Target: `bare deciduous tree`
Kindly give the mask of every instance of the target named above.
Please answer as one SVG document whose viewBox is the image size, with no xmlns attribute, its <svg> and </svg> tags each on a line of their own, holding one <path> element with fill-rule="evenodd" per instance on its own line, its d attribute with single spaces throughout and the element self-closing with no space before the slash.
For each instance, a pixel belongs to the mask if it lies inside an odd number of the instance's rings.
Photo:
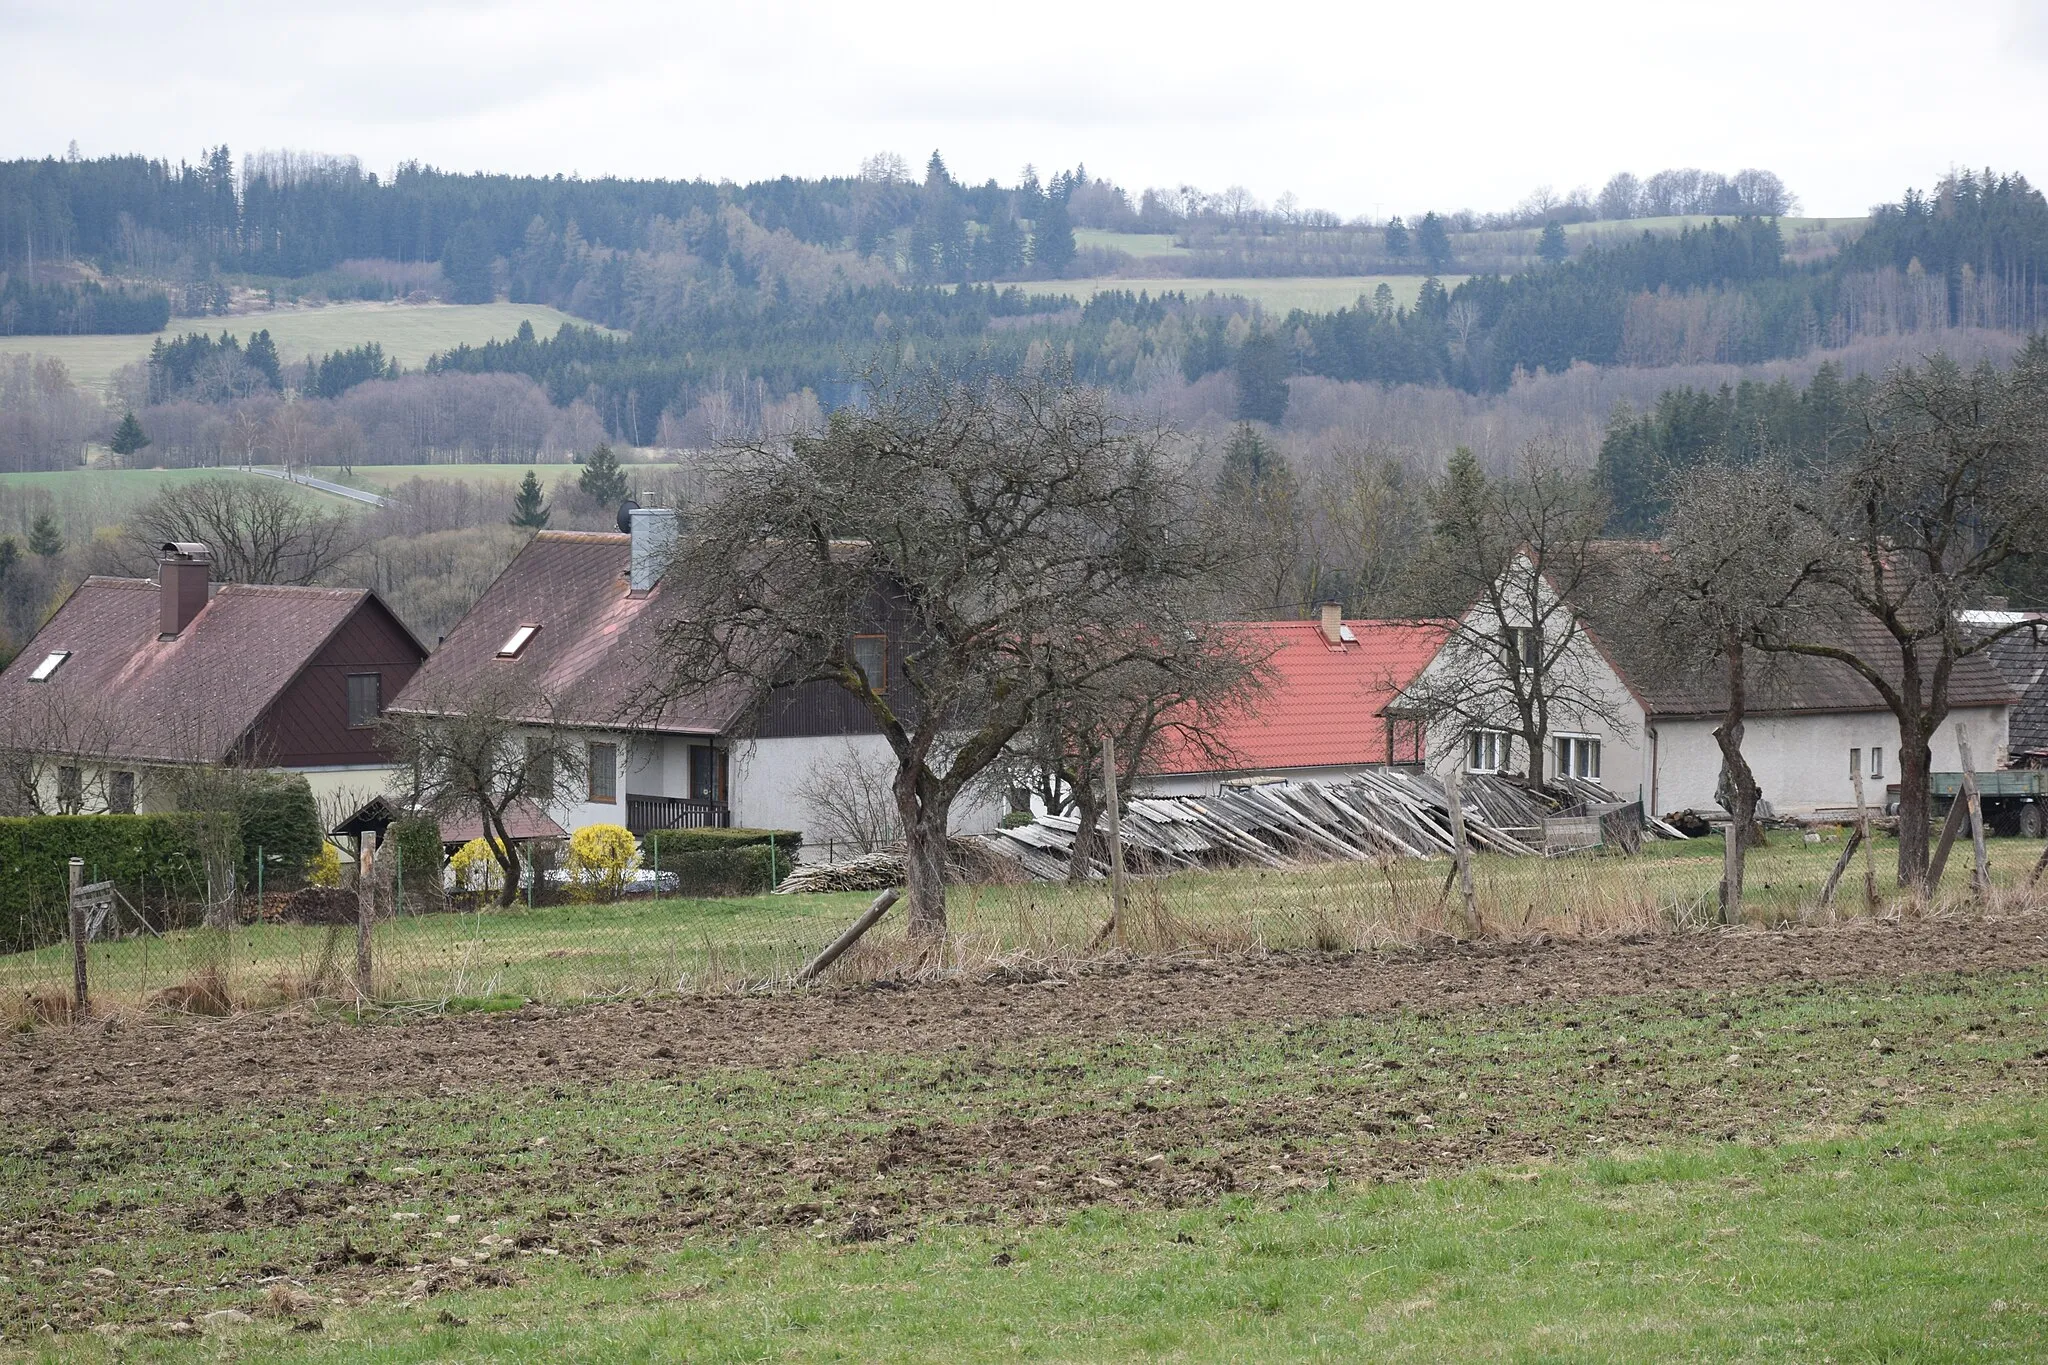
<svg viewBox="0 0 2048 1365">
<path fill-rule="evenodd" d="M 1624 724 L 1575 604 L 1594 593 L 1602 566 L 1596 546 L 1605 520 L 1605 504 L 1584 474 L 1565 469 L 1553 450 L 1536 444 L 1524 449 L 1506 476 L 1489 480 L 1469 451 L 1460 449 L 1431 495 L 1435 531 L 1419 566 L 1420 579 L 1437 609 L 1459 614 L 1436 660 L 1405 693 L 1402 706 L 1425 715 L 1433 733 L 1459 745 L 1472 730 L 1499 730 L 1522 740 L 1524 776 L 1534 785 L 1545 781 L 1545 746 L 1554 725 L 1566 719 Z"/>
<path fill-rule="evenodd" d="M 520 868 L 508 827 L 508 814 L 522 801 L 541 809 L 575 798 L 586 770 L 587 752 L 582 741 L 558 724 L 555 699 L 517 679 L 468 684 L 459 696 L 421 696 L 404 712 L 388 712 L 381 723 L 384 738 L 410 789 L 402 793 L 415 808 L 435 816 L 477 817 L 502 873 L 499 904 L 512 905 L 520 892 Z"/>
<path fill-rule="evenodd" d="M 1856 673 L 1881 697 L 1899 723 L 1900 830 L 1897 876 L 1902 887 L 1921 884 L 1928 869 L 1931 739 L 1951 711 L 1950 686 L 1956 663 L 2027 625 L 1969 633 L 1958 613 L 1977 604 L 2015 557 L 2048 551 L 2048 340 L 2036 337 L 2008 371 L 1981 366 L 1967 373 L 1940 356 L 1921 369 L 1895 371 L 1880 389 L 1861 447 L 1800 489 L 1794 505 L 1815 535 L 1832 538 L 1848 549 L 1820 580 L 1821 607 L 1874 628 L 1867 646 L 1832 630 L 1763 641 L 1766 647 L 1836 662 Z"/>
<path fill-rule="evenodd" d="M 871 853 L 902 842 L 902 823 L 893 792 L 896 765 L 889 757 L 861 748 L 849 740 L 836 758 L 815 765 L 795 792 L 809 819 L 806 836 L 811 846 L 821 841 L 849 845 L 856 853 Z"/>
<path fill-rule="evenodd" d="M 869 375 L 870 405 L 836 412 L 824 433 L 727 451 L 664 583 L 678 604 L 662 639 L 673 690 L 744 684 L 763 703 L 771 689 L 822 681 L 846 690 L 888 742 L 898 761 L 892 789 L 906 838 L 908 916 L 916 934 L 945 930 L 944 853 L 953 803 L 1029 722 L 1041 699 L 1110 675 L 1191 630 L 1232 538 L 1206 522 L 1185 471 L 1159 434 L 1115 413 L 1103 395 L 1055 373 L 971 381 L 926 371 Z M 893 656 L 883 660 L 860 638 L 886 634 Z"/>
<path fill-rule="evenodd" d="M 1666 536 L 1657 548 L 1627 546 L 1611 579 L 1617 606 L 1649 649 L 1652 665 L 1679 676 L 1721 673 L 1724 709 L 1714 735 L 1724 763 L 1731 816 L 1719 902 L 1724 923 L 1740 919 L 1747 851 L 1758 841 L 1756 814 L 1762 793 L 1742 748 L 1747 710 L 1767 678 L 1774 655 L 1757 656 L 1756 640 L 1782 637 L 1812 627 L 1810 585 L 1828 568 L 1839 548 L 1794 509 L 1795 476 L 1784 465 L 1768 460 L 1751 466 L 1707 465 L 1689 473 L 1675 488 Z"/>
<path fill-rule="evenodd" d="M 126 559 L 138 575 L 150 572 L 163 542 L 196 540 L 209 546 L 218 577 L 225 582 L 309 585 L 330 574 L 364 545 L 364 534 L 359 519 L 317 511 L 297 490 L 241 476 L 204 477 L 166 488 L 137 509 L 130 519 Z"/>
</svg>

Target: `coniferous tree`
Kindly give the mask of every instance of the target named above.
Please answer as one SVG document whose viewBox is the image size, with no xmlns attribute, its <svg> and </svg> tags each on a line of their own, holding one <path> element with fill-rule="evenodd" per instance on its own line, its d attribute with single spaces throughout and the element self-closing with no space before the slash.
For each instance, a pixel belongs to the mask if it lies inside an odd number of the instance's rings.
<svg viewBox="0 0 2048 1365">
<path fill-rule="evenodd" d="M 110 442 L 110 450 L 125 459 L 132 456 L 151 443 L 133 412 L 128 411 L 117 428 Z"/>
<path fill-rule="evenodd" d="M 1041 274 L 1057 275 L 1073 262 L 1076 251 L 1075 239 L 1065 204 L 1051 199 L 1041 211 L 1034 223 L 1032 249 L 1033 264 Z"/>
<path fill-rule="evenodd" d="M 28 546 L 33 553 L 45 559 L 52 558 L 62 553 L 64 542 L 61 532 L 54 518 L 49 513 L 40 513 L 34 518 L 28 540 Z"/>
<path fill-rule="evenodd" d="M 1426 214 L 1417 227 L 1415 234 L 1416 245 L 1432 274 L 1441 273 L 1451 260 L 1452 254 L 1447 226 L 1442 218 L 1433 211 Z"/>
<path fill-rule="evenodd" d="M 1389 220 L 1384 230 L 1384 244 L 1388 257 L 1397 260 L 1403 260 L 1408 256 L 1411 248 L 1410 233 L 1401 217 L 1395 216 Z"/>
<path fill-rule="evenodd" d="M 1284 416 L 1291 395 L 1287 384 L 1288 358 L 1279 338 L 1271 331 L 1260 331 L 1248 337 L 1240 349 L 1236 369 L 1237 391 L 1236 417 L 1241 421 L 1260 421 L 1277 424 Z"/>
<path fill-rule="evenodd" d="M 550 509 L 544 505 L 542 490 L 534 470 L 528 469 L 515 494 L 513 514 L 509 520 L 509 525 L 536 530 L 545 529 L 549 521 Z"/>
<path fill-rule="evenodd" d="M 608 443 L 601 443 L 585 461 L 579 476 L 579 487 L 586 496 L 601 506 L 612 506 L 621 502 L 627 497 L 629 489 L 628 477 L 621 468 L 618 458 Z"/>
<path fill-rule="evenodd" d="M 1562 224 L 1553 220 L 1546 223 L 1542 231 L 1537 248 L 1537 256 L 1547 264 L 1555 265 L 1567 259 L 1570 254 Z"/>
<path fill-rule="evenodd" d="M 245 352 L 246 361 L 263 376 L 272 389 L 282 389 L 282 373 L 279 353 L 268 329 L 258 330 L 251 338 Z"/>
</svg>

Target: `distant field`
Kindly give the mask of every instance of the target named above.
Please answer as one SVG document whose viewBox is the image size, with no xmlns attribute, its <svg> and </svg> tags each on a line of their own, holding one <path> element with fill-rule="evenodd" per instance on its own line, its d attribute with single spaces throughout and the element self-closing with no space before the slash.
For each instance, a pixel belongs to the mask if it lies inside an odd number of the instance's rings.
<svg viewBox="0 0 2048 1365">
<path fill-rule="evenodd" d="M 356 465 L 346 473 L 333 467 L 312 470 L 318 477 L 371 491 L 388 493 L 397 486 L 414 479 L 443 480 L 501 484 L 508 488 L 516 487 L 530 467 L 534 470 L 544 487 L 550 487 L 563 473 L 576 467 L 568 463 L 505 464 L 452 463 L 442 464 Z"/>
<path fill-rule="evenodd" d="M 1176 244 L 1175 235 L 1170 233 L 1123 233 L 1100 229 L 1074 229 L 1075 244 L 1079 249 L 1103 248 L 1121 251 L 1137 257 L 1168 256 L 1190 256 L 1193 252 Z"/>
<path fill-rule="evenodd" d="M 64 361 L 81 387 L 101 389 L 117 368 L 146 357 L 154 340 L 197 331 L 215 335 L 226 330 L 244 341 L 255 331 L 268 328 L 285 362 L 375 342 L 404 366 L 417 367 L 436 351 L 513 336 L 522 320 L 530 320 L 538 334 L 550 335 L 562 324 L 587 325 L 580 319 L 541 305 L 500 303 L 470 305 L 355 303 L 290 309 L 209 319 L 174 319 L 171 327 L 158 335 L 18 337 L 0 338 L 0 352 L 53 354 Z"/>
<path fill-rule="evenodd" d="M 1180 290 L 1194 300 L 1210 293 L 1254 299 L 1270 312 L 1281 313 L 1296 308 L 1320 312 L 1354 305 L 1360 295 L 1370 296 L 1383 281 L 1392 288 L 1398 306 L 1413 304 L 1426 277 L 1421 275 L 1237 278 L 1180 277 L 1123 278 L 1105 277 L 1038 284 L 1035 289 L 1064 292 L 1084 301 L 1107 289 L 1154 294 Z M 1453 288 L 1466 277 L 1452 274 L 1440 278 L 1445 288 Z"/>
<path fill-rule="evenodd" d="M 102 528 L 117 525 L 137 506 L 165 488 L 212 477 L 259 482 L 259 476 L 219 469 L 117 470 L 82 468 L 68 471 L 0 474 L 0 496 L 26 489 L 39 489 L 51 495 L 50 509 L 57 518 L 68 541 L 81 539 Z M 276 480 L 261 480 L 318 506 L 322 512 L 367 511 L 363 504 L 298 485 L 288 485 Z M 22 530 L 26 528 L 7 525 L 0 530 Z"/>
</svg>

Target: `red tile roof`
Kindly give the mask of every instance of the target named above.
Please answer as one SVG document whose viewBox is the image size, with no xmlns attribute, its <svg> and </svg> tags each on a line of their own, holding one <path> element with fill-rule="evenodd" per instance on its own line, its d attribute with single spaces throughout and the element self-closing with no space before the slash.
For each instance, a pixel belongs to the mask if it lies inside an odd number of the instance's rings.
<svg viewBox="0 0 2048 1365">
<path fill-rule="evenodd" d="M 1250 773 L 1388 762 L 1387 727 L 1381 711 L 1433 658 L 1452 629 L 1448 621 L 1352 620 L 1343 623 L 1357 639 L 1335 647 L 1327 642 L 1316 620 L 1222 623 L 1213 629 L 1238 633 L 1254 657 L 1265 653 L 1270 680 L 1255 700 L 1237 712 L 1212 723 L 1227 756 L 1219 769 L 1218 757 L 1170 732 L 1148 771 L 1158 776 L 1226 771 Z"/>
</svg>

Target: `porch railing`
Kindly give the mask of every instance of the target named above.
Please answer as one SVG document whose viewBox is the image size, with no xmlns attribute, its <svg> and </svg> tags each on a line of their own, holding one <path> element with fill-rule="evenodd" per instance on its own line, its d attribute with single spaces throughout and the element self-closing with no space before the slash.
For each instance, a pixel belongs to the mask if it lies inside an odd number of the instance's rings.
<svg viewBox="0 0 2048 1365">
<path fill-rule="evenodd" d="M 709 800 L 628 794 L 626 798 L 627 829 L 637 837 L 653 831 L 663 830 L 729 827 L 732 821 L 728 806 Z"/>
</svg>

